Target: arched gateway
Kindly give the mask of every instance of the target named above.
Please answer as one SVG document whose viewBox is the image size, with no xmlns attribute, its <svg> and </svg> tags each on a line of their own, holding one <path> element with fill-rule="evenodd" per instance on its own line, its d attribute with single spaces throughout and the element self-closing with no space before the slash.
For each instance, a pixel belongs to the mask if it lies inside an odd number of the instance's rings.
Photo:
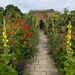
<svg viewBox="0 0 75 75">
<path fill-rule="evenodd" d="M 44 20 L 40 20 L 39 27 L 41 29 L 43 29 L 45 25 L 43 21 Z"/>
<path fill-rule="evenodd" d="M 54 11 L 54 9 L 50 9 L 48 10 L 31 10 L 36 17 L 37 15 L 37 17 L 39 20 L 39 28 L 42 29 L 46 26 L 45 21 L 46 20 L 48 15 L 53 13 Z"/>
</svg>

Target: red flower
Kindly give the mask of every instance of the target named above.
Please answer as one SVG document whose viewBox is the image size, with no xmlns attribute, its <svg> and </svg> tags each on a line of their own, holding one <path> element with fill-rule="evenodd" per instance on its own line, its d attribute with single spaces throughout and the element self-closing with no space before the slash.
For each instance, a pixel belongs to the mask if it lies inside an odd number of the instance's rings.
<svg viewBox="0 0 75 75">
<path fill-rule="evenodd" d="M 24 39 L 25 38 L 29 38 L 30 36 L 31 34 L 32 36 L 33 32 L 25 31 Z"/>
<path fill-rule="evenodd" d="M 19 23 L 22 21 L 17 19 L 16 22 Z"/>
<path fill-rule="evenodd" d="M 34 33 L 32 32 L 27 33 L 30 34 L 30 35 Z"/>
<path fill-rule="evenodd" d="M 29 38 L 29 35 L 27 34 L 23 37 L 25 38 Z"/>
<path fill-rule="evenodd" d="M 23 28 L 26 29 L 30 29 L 30 25 L 24 25 Z"/>
<path fill-rule="evenodd" d="M 12 19 L 12 16 L 10 16 L 10 19 Z"/>
<path fill-rule="evenodd" d="M 25 30 L 25 34 L 31 35 L 32 34 L 34 33 L 32 32 L 27 31 L 29 30 Z"/>
<path fill-rule="evenodd" d="M 54 29 L 50 28 L 48 29 L 51 31 Z"/>
</svg>

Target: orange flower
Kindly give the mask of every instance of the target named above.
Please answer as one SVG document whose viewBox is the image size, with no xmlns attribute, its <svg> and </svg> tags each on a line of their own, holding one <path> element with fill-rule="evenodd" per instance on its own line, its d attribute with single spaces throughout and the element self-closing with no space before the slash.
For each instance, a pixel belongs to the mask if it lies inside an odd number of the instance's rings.
<svg viewBox="0 0 75 75">
<path fill-rule="evenodd" d="M 13 31 L 10 31 L 10 35 L 14 34 L 13 33 Z"/>
</svg>

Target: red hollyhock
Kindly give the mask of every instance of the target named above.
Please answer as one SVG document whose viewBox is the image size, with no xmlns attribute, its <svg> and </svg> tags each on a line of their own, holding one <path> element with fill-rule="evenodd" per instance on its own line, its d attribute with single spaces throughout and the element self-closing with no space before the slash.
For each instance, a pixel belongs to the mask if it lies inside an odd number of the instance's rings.
<svg viewBox="0 0 75 75">
<path fill-rule="evenodd" d="M 52 31 L 52 28 L 49 28 L 50 31 Z"/>
</svg>

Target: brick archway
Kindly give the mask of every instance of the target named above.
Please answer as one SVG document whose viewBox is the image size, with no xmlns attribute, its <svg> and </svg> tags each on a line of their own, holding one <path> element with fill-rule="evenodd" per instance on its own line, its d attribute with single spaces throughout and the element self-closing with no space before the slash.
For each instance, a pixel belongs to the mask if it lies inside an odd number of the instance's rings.
<svg viewBox="0 0 75 75">
<path fill-rule="evenodd" d="M 43 29 L 45 25 L 42 19 L 41 19 L 39 24 L 39 28 L 42 29 Z"/>
<path fill-rule="evenodd" d="M 46 23 L 46 20 L 50 14 L 50 15 L 56 11 L 54 9 L 49 9 L 49 10 L 31 10 L 33 14 L 39 19 L 39 23 L 40 24 L 39 27 L 41 29 L 43 28 L 43 25 L 46 26 L 45 22 Z M 41 23 L 41 21 L 43 22 Z M 41 23 L 41 24 L 40 23 Z M 44 23 L 44 24 L 43 23 Z M 42 24 L 43 24 L 43 25 Z M 42 26 L 41 26 L 42 25 Z"/>
<path fill-rule="evenodd" d="M 48 10 L 31 10 L 35 16 L 36 15 L 39 19 L 43 19 L 42 20 L 47 18 L 49 14 L 51 14 L 56 11 L 54 9 L 50 9 Z"/>
</svg>

